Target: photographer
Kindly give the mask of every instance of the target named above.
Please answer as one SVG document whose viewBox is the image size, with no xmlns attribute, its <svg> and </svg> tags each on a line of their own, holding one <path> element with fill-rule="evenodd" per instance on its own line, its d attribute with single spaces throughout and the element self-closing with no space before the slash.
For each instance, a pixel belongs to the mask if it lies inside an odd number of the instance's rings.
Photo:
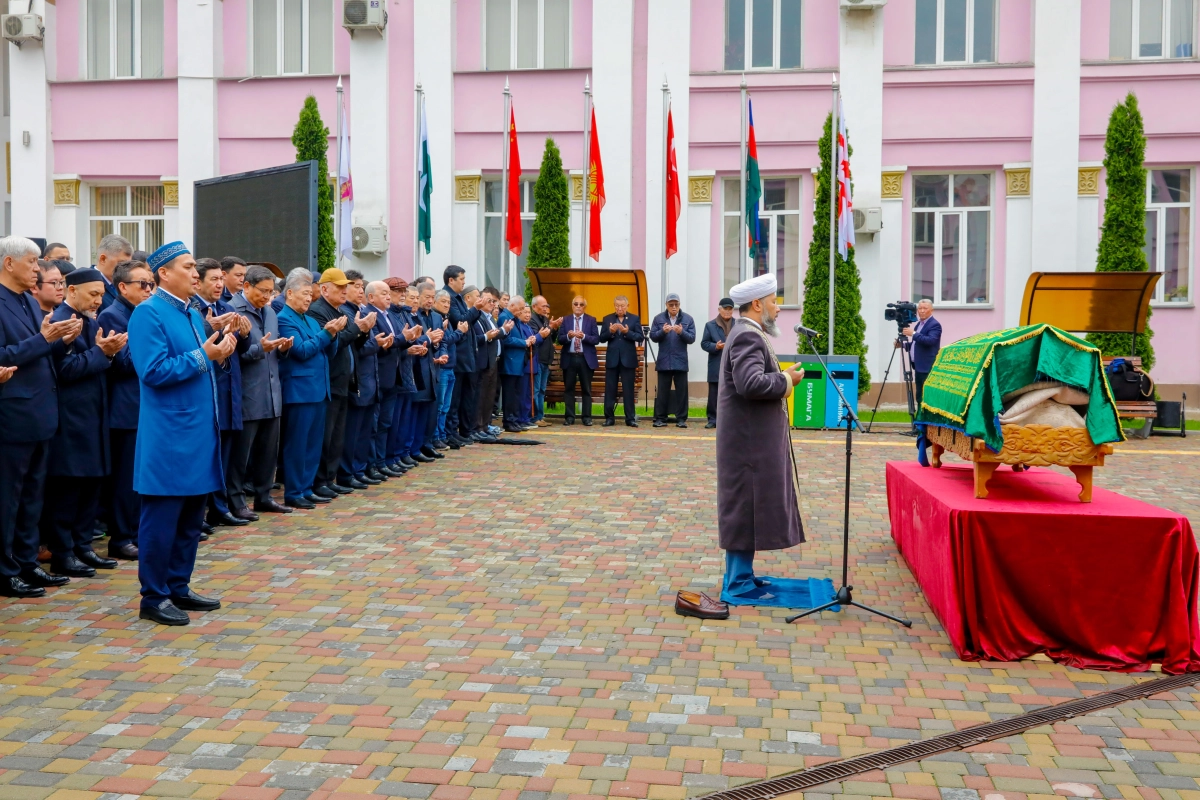
<svg viewBox="0 0 1200 800">
<path fill-rule="evenodd" d="M 907 345 L 915 376 L 916 407 L 920 407 L 924 384 L 939 352 L 942 330 L 939 322 L 933 318 L 933 303 L 927 299 L 922 299 L 917 304 L 917 322 L 903 329 L 901 333 L 909 338 Z"/>
</svg>

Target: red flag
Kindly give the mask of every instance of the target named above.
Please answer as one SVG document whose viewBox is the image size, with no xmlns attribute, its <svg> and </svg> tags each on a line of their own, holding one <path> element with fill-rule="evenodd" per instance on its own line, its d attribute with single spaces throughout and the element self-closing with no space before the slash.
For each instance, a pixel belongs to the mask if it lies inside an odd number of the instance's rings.
<svg viewBox="0 0 1200 800">
<path fill-rule="evenodd" d="M 509 150 L 508 169 L 508 202 L 506 240 L 512 253 L 521 255 L 523 243 L 523 235 L 521 215 L 521 186 L 520 182 L 521 170 L 514 110 L 510 108 L 510 125 L 508 133 Z"/>
<path fill-rule="evenodd" d="M 589 152 L 588 179 L 589 229 L 589 255 L 597 262 L 602 249 L 601 218 L 600 213 L 605 204 L 604 177 L 594 109 L 592 111 Z"/>
<path fill-rule="evenodd" d="M 673 116 L 669 109 L 667 124 L 667 156 L 665 189 L 666 193 L 666 215 L 665 254 L 668 259 L 678 251 L 677 236 L 677 224 L 681 211 L 681 201 L 673 125 Z"/>
</svg>

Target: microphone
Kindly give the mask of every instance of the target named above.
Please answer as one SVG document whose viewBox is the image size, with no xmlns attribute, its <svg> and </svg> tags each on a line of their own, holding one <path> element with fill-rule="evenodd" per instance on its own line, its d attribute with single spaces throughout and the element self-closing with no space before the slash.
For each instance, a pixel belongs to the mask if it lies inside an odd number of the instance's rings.
<svg viewBox="0 0 1200 800">
<path fill-rule="evenodd" d="M 814 330 L 798 324 L 794 326 L 794 332 L 798 334 L 804 334 L 805 336 L 810 338 L 820 336 L 821 334 Z"/>
</svg>

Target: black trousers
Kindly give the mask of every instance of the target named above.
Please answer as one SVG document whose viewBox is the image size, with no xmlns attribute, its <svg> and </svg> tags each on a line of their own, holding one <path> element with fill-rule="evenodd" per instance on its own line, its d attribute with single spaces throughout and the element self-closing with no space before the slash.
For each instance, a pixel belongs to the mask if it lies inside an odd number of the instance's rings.
<svg viewBox="0 0 1200 800">
<path fill-rule="evenodd" d="M 477 379 L 478 373 L 471 371 L 456 374 L 456 378 L 453 389 L 453 397 L 450 412 L 447 418 L 446 429 L 448 433 L 456 433 L 461 437 L 467 437 L 472 431 L 474 426 L 475 412 L 479 391 L 479 387 Z"/>
<path fill-rule="evenodd" d="M 280 417 L 257 420 L 244 420 L 242 430 L 235 433 L 226 478 L 226 485 L 231 511 L 247 507 L 246 490 L 247 484 L 251 485 L 256 502 L 269 500 L 279 449 Z"/>
<path fill-rule="evenodd" d="M 37 566 L 37 557 L 39 546 L 39 523 L 43 507 L 45 481 L 48 464 L 50 440 L 34 442 L 9 442 L 0 437 L 0 577 L 14 577 Z"/>
<path fill-rule="evenodd" d="M 348 396 L 339 396 L 333 395 L 326 405 L 326 414 L 322 453 L 313 487 L 325 486 L 336 482 L 337 474 L 343 451 L 346 418 L 348 407 Z"/>
<path fill-rule="evenodd" d="M 717 403 L 719 386 L 719 382 L 708 382 L 708 395 L 706 409 L 707 422 L 716 424 L 717 416 Z"/>
<path fill-rule="evenodd" d="M 583 420 L 588 421 L 592 420 L 592 389 L 591 385 L 594 372 L 588 365 L 583 355 L 569 352 L 564 349 L 561 359 L 564 379 L 564 385 L 565 417 L 566 421 L 574 421 L 576 413 L 575 404 L 576 385 L 580 384 L 582 404 L 581 416 Z"/>
<path fill-rule="evenodd" d="M 45 503 L 42 510 L 41 529 L 42 538 L 53 556 L 52 564 L 58 565 L 69 555 L 92 550 L 92 539 L 99 507 L 100 493 L 104 477 L 72 477 L 56 476 L 49 479 L 46 486 Z"/>
<path fill-rule="evenodd" d="M 630 367 L 607 367 L 605 378 L 604 412 L 606 420 L 615 420 L 615 409 L 618 381 L 621 385 L 623 394 L 624 415 L 627 422 L 636 420 L 635 383 L 636 368 Z"/>
<path fill-rule="evenodd" d="M 917 407 L 919 411 L 922 400 L 924 384 L 929 374 L 928 372 L 920 372 L 914 370 L 915 386 L 915 395 Z"/>
<path fill-rule="evenodd" d="M 484 431 L 490 426 L 496 402 L 499 379 L 498 365 L 493 361 L 489 368 L 477 372 L 478 388 L 475 423 L 475 431 Z"/>
<path fill-rule="evenodd" d="M 657 393 L 654 410 L 654 421 L 668 422 L 668 417 L 674 414 L 676 423 L 686 423 L 688 412 L 688 395 L 687 372 L 683 370 L 659 370 L 657 374 Z"/>
<path fill-rule="evenodd" d="M 228 476 L 233 444 L 237 431 L 231 430 L 223 430 L 219 432 L 222 467 L 223 474 Z M 226 489 L 224 488 L 210 494 L 206 504 L 209 510 L 216 513 L 228 513 L 232 510 Z"/>
<path fill-rule="evenodd" d="M 107 483 L 111 487 L 107 501 L 109 549 L 127 542 L 137 544 L 141 502 L 140 496 L 133 490 L 133 477 L 137 430 L 110 429 L 110 450 L 112 457 L 112 470 Z"/>
</svg>

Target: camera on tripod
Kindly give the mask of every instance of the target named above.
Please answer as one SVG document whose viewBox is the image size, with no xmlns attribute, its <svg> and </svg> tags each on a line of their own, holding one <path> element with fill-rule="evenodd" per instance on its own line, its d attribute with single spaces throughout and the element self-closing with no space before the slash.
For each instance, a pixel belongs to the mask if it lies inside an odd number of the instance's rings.
<svg viewBox="0 0 1200 800">
<path fill-rule="evenodd" d="M 892 303 L 888 303 L 884 313 L 885 320 L 896 322 L 898 332 L 902 331 L 906 328 L 918 321 L 917 307 L 916 303 L 901 301 L 897 301 Z"/>
</svg>

